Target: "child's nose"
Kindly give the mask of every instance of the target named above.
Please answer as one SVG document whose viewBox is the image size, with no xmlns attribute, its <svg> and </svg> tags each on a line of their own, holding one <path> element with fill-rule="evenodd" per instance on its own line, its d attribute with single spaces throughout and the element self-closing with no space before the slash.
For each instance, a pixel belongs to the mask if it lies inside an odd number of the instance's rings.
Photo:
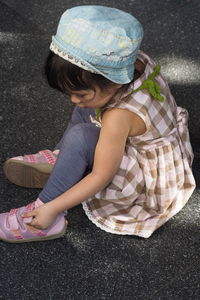
<svg viewBox="0 0 200 300">
<path fill-rule="evenodd" d="M 81 103 L 80 99 L 76 96 L 75 95 L 71 95 L 71 99 L 70 97 L 71 101 L 72 102 L 75 104 L 77 104 Z"/>
</svg>

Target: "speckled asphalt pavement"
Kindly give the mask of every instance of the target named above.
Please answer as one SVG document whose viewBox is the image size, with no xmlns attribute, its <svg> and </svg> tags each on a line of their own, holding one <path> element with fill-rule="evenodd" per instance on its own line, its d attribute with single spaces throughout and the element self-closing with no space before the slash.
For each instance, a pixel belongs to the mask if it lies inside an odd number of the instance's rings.
<svg viewBox="0 0 200 300">
<path fill-rule="evenodd" d="M 196 0 L 127 0 L 118 1 L 21 0 L 0 0 L 0 116 L 1 140 L 0 197 L 0 212 L 4 212 L 35 200 L 39 190 L 20 188 L 10 183 L 5 179 L 2 169 L 3 163 L 7 158 L 21 154 L 33 153 L 46 148 L 52 149 L 63 133 L 73 108 L 64 96 L 48 87 L 43 72 L 43 65 L 47 54 L 51 36 L 55 31 L 61 13 L 66 9 L 76 5 L 87 4 L 100 4 L 122 9 L 135 15 L 143 24 L 145 33 L 142 49 L 155 58 L 162 66 L 162 73 L 168 78 L 170 86 L 178 104 L 186 108 L 190 115 L 189 127 L 195 158 L 193 166 L 197 187 L 191 198 L 182 211 L 156 232 L 148 239 L 126 236 L 113 235 L 100 230 L 87 219 L 80 205 L 70 210 L 68 215 L 69 225 L 66 235 L 62 238 L 50 241 L 24 244 L 8 244 L 0 241 L 0 300 L 23 300 L 106 299 L 118 300 L 147 299 L 188 299 L 200 299 L 200 252 L 199 248 L 200 178 L 200 21 L 200 2 Z"/>
</svg>

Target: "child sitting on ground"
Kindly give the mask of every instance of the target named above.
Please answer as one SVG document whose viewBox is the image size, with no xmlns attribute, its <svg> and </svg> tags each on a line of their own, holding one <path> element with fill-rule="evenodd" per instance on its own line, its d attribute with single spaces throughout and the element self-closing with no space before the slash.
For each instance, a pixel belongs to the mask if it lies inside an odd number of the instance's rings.
<svg viewBox="0 0 200 300">
<path fill-rule="evenodd" d="M 67 210 L 81 203 L 88 218 L 100 228 L 110 233 L 134 235 L 146 238 L 183 208 L 195 188 L 195 183 L 191 168 L 193 156 L 187 126 L 187 110 L 177 106 L 166 81 L 160 73 L 160 66 L 155 64 L 151 58 L 139 49 L 143 35 L 143 29 L 138 20 L 129 14 L 114 8 L 99 6 L 78 6 L 67 10 L 61 17 L 56 34 L 52 39 L 49 55 L 46 62 L 46 74 L 50 86 L 69 96 L 71 100 L 76 106 L 66 132 L 54 151 L 45 150 L 33 155 L 27 155 L 10 159 L 5 163 L 4 170 L 8 179 L 17 184 L 29 187 L 44 187 L 36 201 L 25 206 L 0 215 L 0 239 L 10 242 L 18 242 L 37 241 L 56 238 L 62 236 L 66 229 L 65 215 Z"/>
</svg>

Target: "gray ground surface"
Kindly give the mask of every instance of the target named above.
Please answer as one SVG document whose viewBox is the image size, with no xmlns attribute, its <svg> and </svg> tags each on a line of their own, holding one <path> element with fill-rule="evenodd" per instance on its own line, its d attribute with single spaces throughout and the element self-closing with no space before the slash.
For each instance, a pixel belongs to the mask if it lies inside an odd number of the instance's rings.
<svg viewBox="0 0 200 300">
<path fill-rule="evenodd" d="M 0 211 L 4 212 L 35 200 L 39 190 L 21 188 L 11 184 L 3 177 L 2 166 L 6 158 L 25 153 L 33 153 L 46 148 L 52 148 L 61 136 L 70 116 L 72 107 L 62 95 L 48 87 L 42 72 L 44 60 L 47 54 L 51 36 L 55 31 L 60 15 L 66 8 L 82 4 L 99 4 L 120 8 L 135 15 L 144 24 L 145 36 L 142 48 L 162 64 L 162 71 L 168 79 L 172 90 L 178 104 L 187 108 L 190 114 L 190 128 L 192 144 L 195 152 L 194 171 L 197 182 L 197 188 L 190 200 L 183 210 L 147 240 L 135 237 L 112 235 L 100 230 L 88 220 L 80 206 L 71 210 L 68 217 L 70 225 L 65 237 L 57 240 L 17 245 L 0 242 L 0 299 L 6 300 L 53 299 L 182 299 L 200 299 L 199 229 L 200 168 L 200 60 L 199 56 L 200 48 L 200 2 L 196 0 L 169 0 L 161 1 L 155 0 L 111 1 L 27 0 L 0 0 L 0 102 L 1 148 L 0 193 Z"/>
</svg>

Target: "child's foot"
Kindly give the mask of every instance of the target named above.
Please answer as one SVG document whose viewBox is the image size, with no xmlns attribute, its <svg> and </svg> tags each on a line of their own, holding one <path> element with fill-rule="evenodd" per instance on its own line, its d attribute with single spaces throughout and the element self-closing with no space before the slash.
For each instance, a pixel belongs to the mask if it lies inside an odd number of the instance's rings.
<svg viewBox="0 0 200 300">
<path fill-rule="evenodd" d="M 32 221 L 32 217 L 28 218 L 22 218 L 21 215 L 26 212 L 31 211 L 35 208 L 40 206 L 44 203 L 38 198 L 35 202 L 31 203 L 26 206 L 17 209 L 13 209 L 9 212 L 0 214 L 0 238 L 4 241 L 14 243 L 18 243 L 47 240 L 59 238 L 65 234 L 67 225 L 64 217 L 64 213 L 59 214 L 53 223 L 50 227 L 44 230 L 37 229 L 34 227 L 27 224 Z"/>
<path fill-rule="evenodd" d="M 53 152 L 49 150 L 43 150 L 36 154 L 33 154 L 15 157 L 7 160 L 4 165 L 4 172 L 7 179 L 13 183 L 20 186 L 34 188 L 43 188 L 43 187 L 48 179 L 51 172 L 56 161 L 59 150 L 56 150 Z"/>
</svg>

